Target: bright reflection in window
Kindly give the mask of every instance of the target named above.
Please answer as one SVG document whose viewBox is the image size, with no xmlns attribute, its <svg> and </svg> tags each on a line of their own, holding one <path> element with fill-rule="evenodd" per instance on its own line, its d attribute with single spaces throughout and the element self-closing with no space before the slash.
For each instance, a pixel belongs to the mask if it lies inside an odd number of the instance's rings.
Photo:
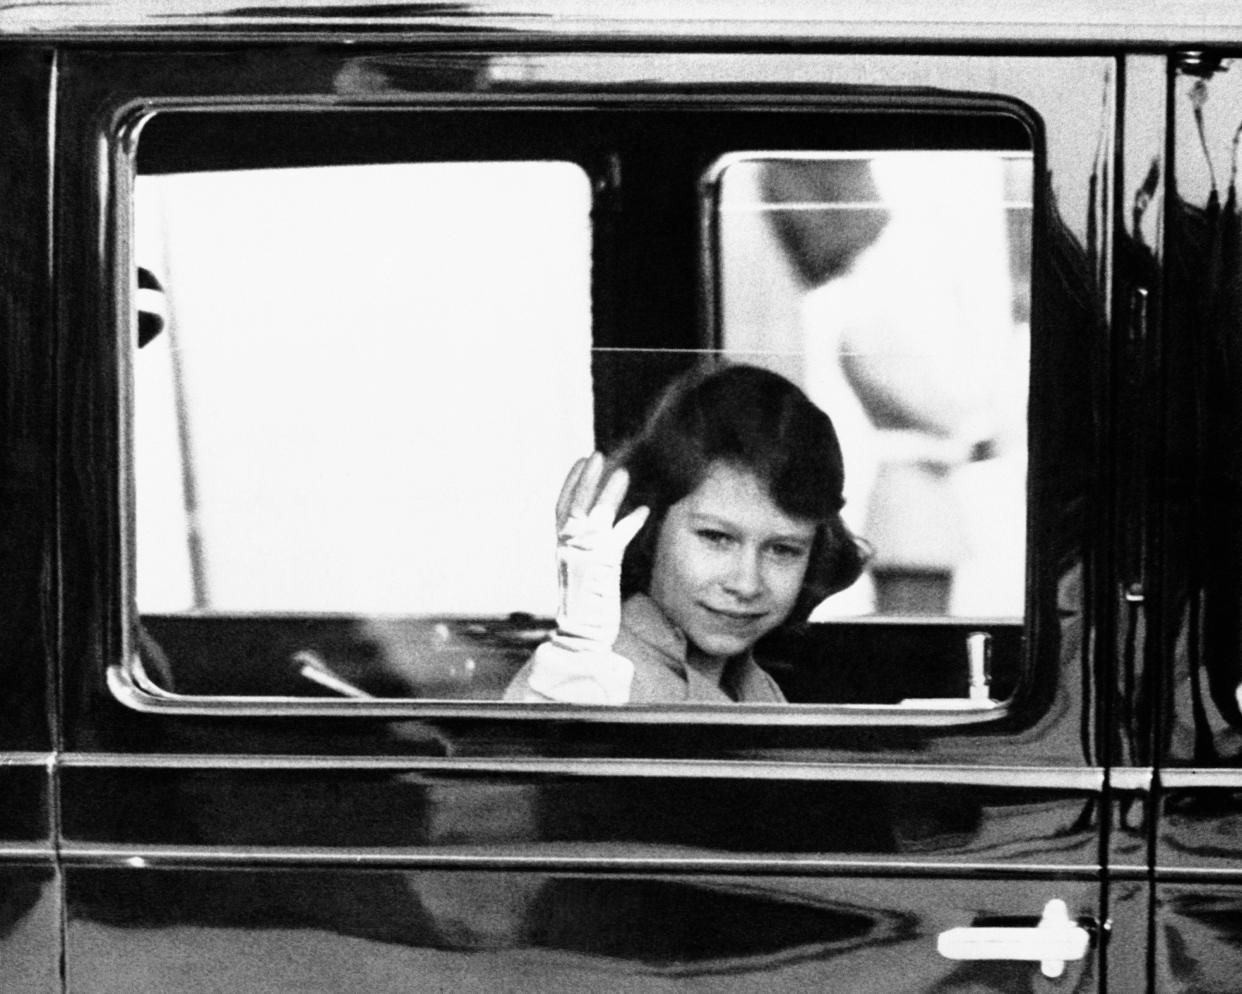
<svg viewBox="0 0 1242 994">
<path fill-rule="evenodd" d="M 551 509 L 567 464 L 593 447 L 590 359 L 590 186 L 582 170 L 565 162 L 425 164 L 271 170 L 139 177 L 136 204 L 136 258 L 164 284 L 170 317 L 164 331 L 134 355 L 137 599 L 143 612 L 208 611 L 547 614 L 556 599 L 549 547 Z"/>
<path fill-rule="evenodd" d="M 816 617 L 872 613 L 1018 617 L 1024 612 L 1025 496 L 1032 165 L 1030 153 L 931 151 L 808 155 L 804 153 L 739 155 L 720 165 L 719 230 L 721 334 L 726 351 L 766 364 L 795 380 L 830 414 L 839 430 L 846 461 L 846 522 L 875 549 L 868 577 L 825 604 Z"/>
</svg>

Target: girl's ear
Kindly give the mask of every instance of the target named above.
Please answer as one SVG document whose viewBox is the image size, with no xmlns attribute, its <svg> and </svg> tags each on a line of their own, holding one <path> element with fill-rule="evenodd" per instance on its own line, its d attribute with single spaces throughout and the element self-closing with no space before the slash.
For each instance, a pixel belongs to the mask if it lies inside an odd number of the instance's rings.
<svg viewBox="0 0 1242 994">
<path fill-rule="evenodd" d="M 851 586 L 860 576 L 869 557 L 868 547 L 854 536 L 845 525 L 841 517 L 837 515 L 819 526 L 801 591 L 788 620 L 787 624 L 799 624 L 805 621 L 818 604 L 834 594 Z"/>
</svg>

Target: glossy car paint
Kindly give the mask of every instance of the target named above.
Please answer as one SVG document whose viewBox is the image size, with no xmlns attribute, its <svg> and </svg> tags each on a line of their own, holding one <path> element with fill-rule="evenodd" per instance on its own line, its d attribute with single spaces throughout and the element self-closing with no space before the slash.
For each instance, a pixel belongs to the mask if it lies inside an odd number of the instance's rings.
<svg viewBox="0 0 1242 994">
<path fill-rule="evenodd" d="M 52 355 L 45 337 L 50 317 L 48 211 L 50 179 L 48 116 L 52 65 L 51 52 L 29 49 L 0 51 L 0 127 L 8 137 L 0 154 L 0 197 L 10 215 L 0 246 L 0 366 L 0 434 L 4 439 L 0 468 L 0 600 L 4 604 L 0 632 L 0 799 L 0 987 L 40 994 L 60 990 L 62 895 L 55 853 L 53 765 L 55 738 L 52 566 L 55 496 L 51 474 L 56 414 L 51 391 Z"/>
<path fill-rule="evenodd" d="M 1035 3 L 1024 22 L 921 22 L 912 14 L 816 22 L 805 5 L 781 4 L 774 13 L 732 3 L 716 18 L 635 10 L 633 18 L 507 16 L 485 4 L 368 9 L 293 7 L 261 13 L 187 7 L 170 19 L 145 6 L 96 4 L 61 12 L 19 7 L 0 14 L 5 223 L 0 233 L 5 490 L 12 498 L 0 545 L 6 594 L 0 767 L 7 812 L 0 820 L 0 954 L 5 983 L 26 991 L 215 990 L 602 989 L 1091 990 L 1232 990 L 1239 918 L 1234 728 L 1227 698 L 1200 691 L 1237 662 L 1187 638 L 1185 530 L 1196 509 L 1175 460 L 1203 424 L 1181 416 L 1196 385 L 1161 305 L 1161 210 L 1171 149 L 1193 155 L 1193 125 L 1173 110 L 1186 42 L 1242 43 L 1242 29 L 1220 4 L 1190 27 L 1158 7 L 1128 34 L 1088 13 L 1066 25 Z M 878 84 L 908 103 L 912 88 L 1001 95 L 1026 103 L 1041 123 L 1032 392 L 1035 460 L 1029 640 L 1033 688 L 1001 722 L 962 727 L 785 726 L 506 717 L 498 712 L 404 719 L 172 716 L 137 713 L 116 702 L 104 677 L 124 648 L 125 600 L 123 241 L 115 227 L 127 191 L 122 126 L 135 109 L 164 102 L 269 100 L 310 113 L 369 106 L 580 104 L 811 104 L 831 115 L 837 88 Z M 935 935 L 959 924 L 1032 923 L 1050 898 L 1062 898 L 1096 935 L 1094 951 L 1052 982 L 1031 963 L 953 963 L 935 954 Z M 1131 210 L 1151 160 L 1163 166 L 1149 208 Z"/>
<path fill-rule="evenodd" d="M 1242 846 L 1238 835 L 1242 781 L 1238 735 L 1239 590 L 1236 480 L 1240 477 L 1236 452 L 1238 367 L 1232 356 L 1232 313 L 1227 304 L 1235 245 L 1232 142 L 1242 104 L 1238 81 L 1217 70 L 1214 60 L 1186 59 L 1175 65 L 1168 81 L 1171 125 L 1177 137 L 1172 153 L 1163 298 L 1157 302 L 1165 317 L 1168 389 L 1164 535 L 1169 582 L 1161 601 L 1165 617 L 1163 665 L 1152 693 L 1159 707 L 1152 723 L 1153 750 L 1160 766 L 1159 812 L 1154 835 L 1155 896 L 1153 949 L 1157 986 L 1216 993 L 1236 987 L 1238 906 L 1242 895 Z M 1187 339 L 1185 328 L 1197 324 L 1202 332 Z M 1215 176 L 1214 159 L 1222 161 L 1221 174 Z"/>
<path fill-rule="evenodd" d="M 168 908 L 191 906 L 160 936 L 137 920 L 115 923 L 97 915 L 76 917 L 71 925 L 71 984 L 86 991 L 122 991 L 119 975 L 153 988 L 254 990 L 263 991 L 408 990 L 412 980 L 431 989 L 541 991 L 602 990 L 800 990 L 831 983 L 849 989 L 1014 991 L 1043 989 L 1044 980 L 1030 980 L 1030 964 L 951 962 L 934 953 L 936 933 L 984 910 L 999 920 L 1024 913 L 1023 902 L 1057 893 L 1076 904 L 1091 901 L 1092 884 L 1032 882 L 1019 890 L 1009 882 L 942 879 L 865 880 L 816 876 L 634 875 L 438 872 L 391 873 L 154 871 L 146 874 Z M 221 927 L 214 902 L 221 891 L 248 895 L 262 910 L 262 922 Z M 69 899 L 125 885 L 130 870 L 81 870 L 70 873 Z M 1070 965 L 1054 990 L 1093 991 L 1099 981 L 1091 959 Z M 383 901 L 392 916 L 383 930 L 355 920 L 353 901 Z M 311 910 L 280 913 L 278 893 Z M 330 895 L 336 906 L 319 908 L 299 895 Z"/>
</svg>

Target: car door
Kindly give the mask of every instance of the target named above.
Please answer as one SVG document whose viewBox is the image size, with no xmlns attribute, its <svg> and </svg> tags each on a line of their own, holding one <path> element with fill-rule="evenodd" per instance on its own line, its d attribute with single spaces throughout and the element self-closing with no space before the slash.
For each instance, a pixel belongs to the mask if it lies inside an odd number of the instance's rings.
<svg viewBox="0 0 1242 994">
<path fill-rule="evenodd" d="M 57 88 L 58 383 L 65 469 L 59 506 L 64 744 L 58 771 L 67 990 L 407 990 L 411 984 L 459 989 L 756 990 L 771 984 L 855 990 L 1096 990 L 1146 918 L 1146 891 L 1135 877 L 1110 941 L 1109 831 L 1130 809 L 1109 784 L 1113 665 L 1124 593 L 1114 545 L 1109 248 L 1118 64 L 1101 56 L 779 54 L 739 42 L 713 51 L 630 52 L 601 34 L 583 51 L 309 44 L 65 49 Z M 1020 279 L 986 287 L 1006 334 L 1030 327 L 1020 370 L 962 359 L 958 339 L 869 339 L 851 351 L 855 380 L 875 382 L 876 357 L 897 356 L 896 382 L 923 363 L 961 381 L 1018 383 L 1026 472 L 999 525 L 1018 542 L 1000 564 L 1019 587 L 1004 616 L 926 610 L 925 562 L 884 540 L 870 606 L 819 619 L 781 648 L 790 705 L 593 708 L 501 702 L 505 676 L 547 632 L 551 610 L 522 578 L 488 590 L 504 564 L 470 541 L 522 503 L 511 473 L 487 475 L 488 459 L 541 467 L 583 440 L 609 447 L 626 434 L 662 383 L 704 351 L 736 359 L 771 353 L 806 368 L 821 339 L 777 343 L 763 332 L 776 313 L 844 307 L 798 272 L 785 214 L 886 210 L 896 202 L 823 193 L 824 163 L 920 164 L 910 153 L 934 154 L 916 172 L 943 177 L 905 205 L 953 191 L 972 210 L 968 177 L 981 154 L 995 191 L 992 231 Z M 950 212 L 939 236 L 902 241 L 890 293 L 952 331 L 912 272 L 981 254 Z M 138 341 L 153 283 L 165 290 L 163 408 Z M 376 320 L 368 302 L 408 283 L 431 297 L 451 279 L 464 288 L 452 301 Z M 423 488 L 369 503 L 381 454 Z M 487 199 L 512 164 L 532 167 L 527 192 Z M 341 232 L 362 212 L 386 229 L 385 249 Z M 396 261 L 397 274 L 342 276 L 353 257 Z M 143 234 L 155 188 L 169 207 L 154 242 Z M 552 280 L 535 296 L 501 280 L 509 269 Z M 990 462 L 987 432 L 963 448 L 962 464 Z M 548 398 L 564 398 L 581 434 L 544 435 L 567 418 Z M 781 182 L 747 200 L 759 164 Z M 900 483 L 929 464 L 921 454 L 889 474 Z M 978 289 L 960 268 L 955 287 L 973 308 Z M 310 250 L 290 275 L 279 264 L 299 244 Z M 166 485 L 146 482 L 163 445 Z M 229 584 L 204 587 L 202 561 Z M 229 525 L 264 507 L 263 525 Z M 448 203 L 466 222 L 436 222 Z"/>
</svg>

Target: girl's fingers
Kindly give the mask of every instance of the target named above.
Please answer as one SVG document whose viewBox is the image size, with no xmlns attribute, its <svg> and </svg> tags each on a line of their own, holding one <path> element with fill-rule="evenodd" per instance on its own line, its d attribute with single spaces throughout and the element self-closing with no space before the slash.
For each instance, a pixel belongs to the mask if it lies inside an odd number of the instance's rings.
<svg viewBox="0 0 1242 994">
<path fill-rule="evenodd" d="M 613 530 L 613 537 L 621 549 L 625 549 L 641 529 L 647 520 L 650 509 L 646 506 L 640 506 L 617 522 Z"/>
<path fill-rule="evenodd" d="M 575 461 L 563 483 L 556 502 L 556 520 L 558 528 L 563 525 L 570 512 L 570 506 L 579 482 L 589 459 L 583 457 Z"/>
<path fill-rule="evenodd" d="M 607 519 L 610 524 L 615 518 L 627 491 L 629 484 L 629 473 L 623 468 L 617 468 L 608 477 L 592 509 L 592 514 Z"/>
<path fill-rule="evenodd" d="M 586 459 L 582 469 L 569 492 L 565 515 L 557 520 L 562 523 L 569 517 L 587 517 L 591 510 L 604 468 L 604 457 L 596 451 Z"/>
<path fill-rule="evenodd" d="M 613 525 L 629 486 L 629 473 L 623 468 L 614 469 L 601 484 L 607 461 L 596 451 L 590 457 L 577 460 L 563 483 L 557 502 L 557 529 L 563 541 L 572 531 L 574 540 L 585 541 L 588 534 L 599 536 L 596 540 L 607 542 L 609 534 L 623 548 L 633 539 L 648 517 L 649 509 L 641 506 Z M 566 529 L 572 518 L 574 525 Z"/>
</svg>

